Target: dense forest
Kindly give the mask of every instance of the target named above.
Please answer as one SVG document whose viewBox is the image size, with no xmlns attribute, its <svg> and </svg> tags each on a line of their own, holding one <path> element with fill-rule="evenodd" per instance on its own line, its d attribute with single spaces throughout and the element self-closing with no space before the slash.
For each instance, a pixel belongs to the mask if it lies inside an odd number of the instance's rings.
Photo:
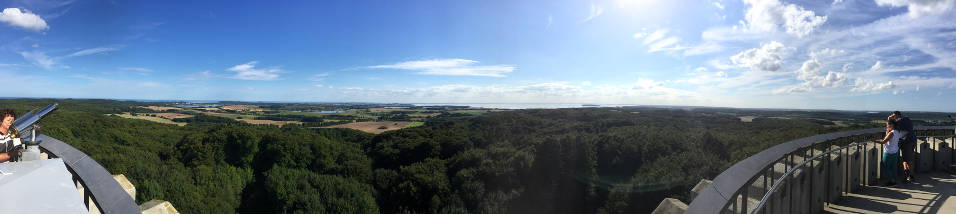
<svg viewBox="0 0 956 214">
<path fill-rule="evenodd" d="M 775 144 L 806 136 L 837 131 L 879 126 L 872 124 L 828 125 L 814 119 L 759 117 L 748 123 L 722 109 L 624 108 L 595 108 L 505 111 L 480 115 L 446 115 L 427 120 L 424 126 L 391 131 L 376 135 L 345 129 L 318 129 L 293 126 L 278 127 L 230 122 L 215 118 L 195 117 L 184 127 L 105 115 L 129 111 L 138 103 L 107 100 L 67 100 L 15 99 L 0 101 L 0 108 L 15 108 L 20 113 L 58 101 L 61 107 L 42 121 L 42 133 L 69 143 L 92 157 L 114 174 L 125 174 L 137 188 L 136 202 L 141 203 L 154 199 L 168 200 L 182 213 L 636 213 L 649 213 L 665 196 L 689 201 L 688 191 L 699 179 L 710 179 L 735 162 Z M 886 117 L 883 113 L 871 115 L 874 121 Z"/>
</svg>

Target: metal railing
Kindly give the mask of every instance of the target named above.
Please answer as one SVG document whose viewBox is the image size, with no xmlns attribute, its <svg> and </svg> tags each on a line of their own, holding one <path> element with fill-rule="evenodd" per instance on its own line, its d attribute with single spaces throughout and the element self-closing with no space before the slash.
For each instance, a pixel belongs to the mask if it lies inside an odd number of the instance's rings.
<svg viewBox="0 0 956 214">
<path fill-rule="evenodd" d="M 57 139 L 44 135 L 36 136 L 43 141 L 40 145 L 42 151 L 47 153 L 52 158 L 61 158 L 72 175 L 75 182 L 81 184 L 83 188 L 83 199 L 89 209 L 91 201 L 95 206 L 102 213 L 108 214 L 121 213 L 140 213 L 138 205 L 105 168 L 84 153 L 69 145 Z"/>
<path fill-rule="evenodd" d="M 860 186 L 877 184 L 880 177 L 878 164 L 883 152 L 881 144 L 871 143 L 870 140 L 883 138 L 885 128 L 874 128 L 823 134 L 794 140 L 774 146 L 735 164 L 723 172 L 688 205 L 687 213 L 794 213 L 815 212 L 834 202 L 846 193 L 854 191 Z M 948 138 L 951 145 L 956 138 L 953 126 L 929 126 L 916 128 L 919 139 L 925 141 L 932 138 L 932 149 L 938 150 L 940 146 L 936 138 Z"/>
</svg>

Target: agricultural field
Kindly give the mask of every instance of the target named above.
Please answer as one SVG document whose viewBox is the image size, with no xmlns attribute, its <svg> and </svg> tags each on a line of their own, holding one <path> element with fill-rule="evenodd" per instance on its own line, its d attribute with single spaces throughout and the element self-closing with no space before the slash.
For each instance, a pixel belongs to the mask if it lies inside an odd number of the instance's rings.
<svg viewBox="0 0 956 214">
<path fill-rule="evenodd" d="M 281 121 L 265 120 L 245 119 L 238 119 L 236 120 L 252 124 L 261 125 L 265 124 L 266 125 L 277 125 L 278 127 L 282 127 L 283 125 L 290 124 L 302 124 L 302 122 L 296 121 Z"/>
<path fill-rule="evenodd" d="M 305 127 L 318 128 L 348 128 L 370 133 L 381 133 L 386 131 L 423 125 L 428 118 L 445 117 L 476 116 L 491 112 L 507 111 L 498 109 L 451 107 L 447 108 L 430 106 L 426 107 L 407 106 L 395 107 L 385 104 L 273 104 L 230 102 L 222 105 L 196 104 L 186 103 L 173 106 L 165 106 L 154 104 L 138 107 L 151 110 L 156 112 L 136 112 L 136 113 L 153 115 L 163 119 L 173 120 L 179 118 L 188 118 L 194 115 L 204 115 L 221 117 L 250 124 L 282 126 L 292 124 Z M 190 121 L 181 119 L 175 121 L 188 122 Z M 169 112 L 157 113 L 162 111 Z"/>
<path fill-rule="evenodd" d="M 154 111 L 158 111 L 175 110 L 180 110 L 182 109 L 178 107 L 160 106 L 141 106 L 142 108 L 149 109 Z"/>
<path fill-rule="evenodd" d="M 180 126 L 184 126 L 188 123 L 180 122 L 175 122 L 170 119 L 160 117 L 156 116 L 147 116 L 143 114 L 139 114 L 135 116 L 130 114 L 131 113 L 124 113 L 120 114 L 106 114 L 109 116 L 116 116 L 124 118 L 133 119 L 147 120 L 148 121 L 167 124 L 172 124 Z"/>
<path fill-rule="evenodd" d="M 379 122 L 359 122 L 323 127 L 321 128 L 346 128 L 353 129 L 369 133 L 378 134 L 387 131 L 396 130 L 405 128 L 414 122 L 400 121 L 383 121 Z"/>
</svg>

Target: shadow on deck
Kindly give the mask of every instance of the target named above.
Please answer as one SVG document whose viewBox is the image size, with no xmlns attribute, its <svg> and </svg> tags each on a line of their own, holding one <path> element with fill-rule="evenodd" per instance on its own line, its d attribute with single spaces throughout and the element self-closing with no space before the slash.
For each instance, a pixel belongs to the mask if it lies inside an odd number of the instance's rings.
<svg viewBox="0 0 956 214">
<path fill-rule="evenodd" d="M 840 201 L 825 208 L 825 213 L 956 213 L 956 175 L 938 172 L 916 174 L 919 182 L 899 185 L 892 187 L 884 187 L 870 186 L 864 187 L 857 193 L 848 193 Z"/>
</svg>

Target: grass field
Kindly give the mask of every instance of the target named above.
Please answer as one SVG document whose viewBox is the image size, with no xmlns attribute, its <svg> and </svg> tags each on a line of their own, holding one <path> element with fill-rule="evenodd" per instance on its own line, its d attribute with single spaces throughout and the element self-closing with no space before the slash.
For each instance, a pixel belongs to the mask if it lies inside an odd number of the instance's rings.
<svg viewBox="0 0 956 214">
<path fill-rule="evenodd" d="M 172 124 L 180 126 L 184 126 L 188 123 L 180 122 L 175 122 L 169 119 L 162 118 L 158 117 L 146 116 L 142 115 L 134 116 L 128 113 L 123 113 L 125 114 L 106 114 L 109 115 L 113 115 L 125 118 L 132 119 L 138 119 L 150 121 L 159 123 Z"/>
<path fill-rule="evenodd" d="M 424 122 L 412 122 L 410 123 L 403 128 L 410 128 L 414 127 L 423 126 L 424 124 Z"/>
</svg>

